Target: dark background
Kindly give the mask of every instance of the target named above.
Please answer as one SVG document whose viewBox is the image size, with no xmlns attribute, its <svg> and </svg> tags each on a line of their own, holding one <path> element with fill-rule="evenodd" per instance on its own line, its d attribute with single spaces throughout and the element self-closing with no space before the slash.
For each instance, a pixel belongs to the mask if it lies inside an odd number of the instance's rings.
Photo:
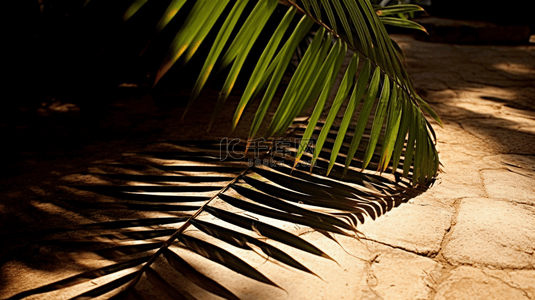
<svg viewBox="0 0 535 300">
<path fill-rule="evenodd" d="M 7 87 L 11 96 L 4 101 L 1 118 L 13 118 L 23 110 L 30 110 L 54 99 L 89 107 L 108 101 L 108 95 L 122 83 L 136 83 L 140 89 L 150 89 L 153 76 L 170 41 L 184 17 L 178 16 L 153 43 L 143 56 L 138 57 L 150 38 L 155 24 L 170 1 L 149 1 L 148 5 L 125 24 L 120 19 L 132 0 L 105 1 L 101 0 L 92 0 L 84 7 L 85 0 L 26 0 L 17 2 L 13 8 L 6 10 L 15 21 L 9 30 L 4 46 L 9 53 L 9 63 L 15 63 L 7 70 L 8 76 Z M 447 18 L 488 21 L 503 25 L 521 24 L 534 26 L 534 21 L 526 0 L 510 2 L 450 0 L 432 0 L 431 6 L 424 7 L 430 15 Z M 153 92 L 156 98 L 175 88 L 178 82 L 184 85 L 191 85 L 191 72 L 185 72 L 188 76 L 164 80 Z M 194 66 L 200 62 L 194 61 L 188 65 Z M 189 1 L 181 11 L 186 12 Z"/>
</svg>

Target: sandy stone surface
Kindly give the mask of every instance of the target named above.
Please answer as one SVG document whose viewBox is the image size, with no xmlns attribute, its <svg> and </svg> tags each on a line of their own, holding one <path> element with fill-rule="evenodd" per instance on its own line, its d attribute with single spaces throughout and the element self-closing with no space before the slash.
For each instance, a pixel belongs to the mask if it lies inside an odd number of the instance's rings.
<svg viewBox="0 0 535 300">
<path fill-rule="evenodd" d="M 525 203 L 529 205 L 535 205 L 535 198 L 532 196 L 535 195 L 535 185 L 533 185 L 534 180 L 533 176 L 526 175 L 522 173 L 522 167 L 508 166 L 508 168 L 504 170 L 486 170 L 482 172 L 482 174 L 486 190 L 488 195 L 493 198 L 507 199 L 521 203 Z M 503 186 L 509 186 L 513 188 L 508 190 L 503 189 Z"/>
<path fill-rule="evenodd" d="M 501 270 L 483 269 L 483 271 L 486 275 L 490 277 L 495 278 L 510 286 L 514 288 L 522 291 L 529 299 L 533 299 L 535 296 L 535 270 Z"/>
<path fill-rule="evenodd" d="M 459 299 L 465 300 L 472 299 L 483 300 L 490 299 L 494 300 L 505 299 L 532 299 L 532 295 L 528 291 L 533 289 L 529 284 L 512 284 L 497 277 L 487 275 L 484 270 L 463 266 L 453 271 L 447 279 L 438 287 L 438 291 L 434 299 L 438 300 Z M 523 279 L 517 278 L 515 282 L 523 282 Z"/>
<path fill-rule="evenodd" d="M 442 270 L 442 266 L 434 260 L 402 250 L 379 244 L 375 244 L 370 247 L 376 255 L 371 266 L 374 277 L 373 283 L 374 283 L 373 289 L 379 299 L 430 299 L 436 286 L 436 280 L 440 275 Z"/>
<path fill-rule="evenodd" d="M 518 204 L 513 202 L 483 198 L 465 198 L 460 203 L 456 224 L 442 253 L 451 264 L 471 264 L 484 265 L 502 268 L 531 268 L 535 263 L 535 217 L 535 210 L 533 206 Z"/>
<path fill-rule="evenodd" d="M 391 211 L 374 221 L 369 218 L 360 229 L 368 239 L 389 245 L 422 255 L 427 256 L 432 256 L 437 254 L 440 249 L 442 240 L 445 234 L 450 228 L 453 211 L 447 209 L 424 203 L 409 203 Z M 423 227 L 422 224 L 429 224 Z"/>
</svg>

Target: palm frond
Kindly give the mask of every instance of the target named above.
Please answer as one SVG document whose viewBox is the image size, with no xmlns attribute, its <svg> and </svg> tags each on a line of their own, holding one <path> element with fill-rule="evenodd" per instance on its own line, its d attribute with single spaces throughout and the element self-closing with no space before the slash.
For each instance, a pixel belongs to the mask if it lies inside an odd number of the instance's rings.
<svg viewBox="0 0 535 300">
<path fill-rule="evenodd" d="M 424 10 L 423 8 L 417 5 L 411 4 L 399 4 L 395 5 L 391 5 L 383 7 L 376 7 L 375 10 L 377 14 L 381 17 L 381 16 L 385 16 L 403 14 L 418 12 L 423 12 Z"/>
<path fill-rule="evenodd" d="M 389 25 L 421 29 L 420 25 L 408 20 L 391 16 L 423 10 L 417 5 L 405 4 L 374 8 L 368 0 L 344 0 L 328 1 L 320 0 L 290 1 L 263 0 L 252 3 L 246 0 L 228 1 L 195 1 L 185 21 L 172 43 L 155 78 L 156 83 L 183 56 L 182 63 L 186 63 L 204 41 L 209 31 L 213 31 L 217 34 L 191 93 L 190 100 L 184 114 L 195 102 L 213 73 L 230 68 L 218 98 L 208 129 L 212 126 L 221 108 L 232 91 L 247 59 L 256 58 L 256 65 L 243 92 L 232 121 L 232 129 L 236 128 L 247 106 L 259 96 L 261 100 L 250 128 L 249 140 L 259 137 L 278 137 L 285 133 L 297 116 L 312 105 L 316 108 L 310 115 L 309 127 L 313 128 L 322 112 L 327 114 L 324 130 L 329 131 L 333 118 L 340 112 L 346 116 L 332 155 L 333 160 L 340 150 L 339 146 L 355 113 L 359 111 L 354 139 L 347 155 L 346 169 L 359 148 L 363 130 L 369 119 L 374 119 L 373 138 L 364 153 L 364 169 L 372 155 L 376 152 L 384 158 L 378 169 L 383 172 L 391 160 L 399 162 L 399 144 L 412 132 L 414 150 L 425 157 L 419 157 L 412 162 L 417 174 L 414 184 L 423 183 L 437 175 L 438 157 L 434 144 L 434 131 L 422 114 L 427 113 L 441 124 L 438 117 L 416 92 L 412 83 L 401 62 L 402 54 L 388 35 L 384 25 Z M 291 60 L 300 42 L 311 33 L 314 35 L 281 97 L 276 96 Z M 283 5 L 289 6 L 275 29 L 266 27 L 268 22 Z M 174 0 L 167 10 L 175 13 L 186 2 Z M 266 46 L 260 56 L 251 53 L 252 46 L 259 43 Z M 408 132 L 399 131 L 401 120 L 409 123 Z M 276 101 L 278 106 L 273 116 L 267 115 L 267 111 Z M 343 73 L 343 85 L 333 85 L 339 73 Z M 325 134 L 320 134 L 318 141 L 319 152 L 325 142 Z M 388 138 L 384 148 L 376 148 L 376 142 Z M 140 4 L 136 0 L 128 11 L 139 10 Z M 347 55 L 353 58 L 346 68 L 342 62 Z M 159 24 L 169 22 L 169 16 L 165 14 Z M 260 130 L 267 121 L 271 123 L 264 132 Z M 224 24 L 219 28 L 213 28 L 218 20 Z M 372 115 L 372 107 L 378 107 Z M 263 34 L 263 41 L 258 38 Z"/>
</svg>

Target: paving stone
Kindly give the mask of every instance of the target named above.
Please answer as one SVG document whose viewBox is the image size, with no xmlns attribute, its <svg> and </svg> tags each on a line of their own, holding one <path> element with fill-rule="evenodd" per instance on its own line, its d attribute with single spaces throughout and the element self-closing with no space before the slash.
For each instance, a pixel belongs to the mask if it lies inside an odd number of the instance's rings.
<svg viewBox="0 0 535 300">
<path fill-rule="evenodd" d="M 498 153 L 523 154 L 533 154 L 535 147 L 535 134 L 523 132 L 517 129 L 510 129 L 491 122 L 484 122 L 481 120 L 467 120 L 461 122 L 464 129 L 486 141 L 491 149 Z"/>
<path fill-rule="evenodd" d="M 486 70 L 490 67 L 490 63 L 487 60 L 487 64 L 477 62 L 469 64 L 468 68 L 464 65 L 456 65 L 452 67 L 452 71 L 454 71 L 459 74 L 461 78 L 460 82 L 465 84 L 465 86 L 470 87 L 479 87 L 483 88 L 487 86 L 493 86 L 501 88 L 505 88 L 504 89 L 513 85 L 521 85 L 521 82 L 509 81 L 506 75 L 502 74 L 502 72 L 489 72 Z"/>
<path fill-rule="evenodd" d="M 525 292 L 530 299 L 535 299 L 535 270 L 491 270 L 483 269 L 483 272 L 489 276 L 496 278 L 513 287 L 520 289 Z"/>
<path fill-rule="evenodd" d="M 491 168 L 508 170 L 512 172 L 517 173 L 529 177 L 535 176 L 535 156 L 525 155 L 507 155 L 501 154 L 499 155 L 488 156 L 483 159 L 483 163 Z"/>
<path fill-rule="evenodd" d="M 535 263 L 535 217 L 535 207 L 485 198 L 468 198 L 461 201 L 457 219 L 451 235 L 442 252 L 443 256 L 452 264 L 478 264 L 506 268 L 516 268 L 533 267 Z"/>
<path fill-rule="evenodd" d="M 457 121 L 449 120 L 445 122 L 444 129 L 436 127 L 435 131 L 436 131 L 438 142 L 437 150 L 439 151 L 439 157 L 444 166 L 446 172 L 454 170 L 454 168 L 450 168 L 450 164 L 457 163 L 463 163 L 470 162 L 468 165 L 478 164 L 481 157 L 491 155 L 495 155 L 495 153 L 489 150 L 488 144 L 484 141 L 463 129 Z"/>
<path fill-rule="evenodd" d="M 436 278 L 440 277 L 441 265 L 429 258 L 418 255 L 377 243 L 348 237 L 337 237 L 338 244 L 315 232 L 301 236 L 327 253 L 338 263 L 326 259 L 296 251 L 290 247 L 278 246 L 281 250 L 285 251 L 299 261 L 305 262 L 321 279 L 312 275 L 275 264 L 258 256 L 252 258 L 248 255 L 244 255 L 247 262 L 255 266 L 288 292 L 239 276 L 224 276 L 226 270 L 217 266 L 205 271 L 207 275 L 218 278 L 219 282 L 228 287 L 239 297 L 243 299 L 255 299 L 266 298 L 267 294 L 269 299 L 387 299 L 429 299 L 436 284 Z M 199 298 L 206 297 L 206 293 L 194 288 L 188 291 Z M 196 266 L 196 261 L 203 258 L 187 256 Z"/>
<path fill-rule="evenodd" d="M 447 179 L 447 175 L 441 174 L 438 178 L 438 182 L 428 193 L 435 198 L 440 199 L 445 202 L 453 203 L 457 199 L 468 197 L 481 197 L 485 196 L 485 191 L 481 186 L 461 184 L 462 183 L 457 183 L 453 180 Z M 454 182 L 455 188 L 450 185 Z"/>
<path fill-rule="evenodd" d="M 500 279 L 485 274 L 482 270 L 472 267 L 462 266 L 452 271 L 451 275 L 443 282 L 438 286 L 436 295 L 434 299 L 439 300 L 489 300 L 516 299 L 514 300 L 532 299 L 526 291 L 505 282 Z"/>
<path fill-rule="evenodd" d="M 431 259 L 375 243 L 371 243 L 370 250 L 377 255 L 371 265 L 371 270 L 374 277 L 367 281 L 373 286 L 373 291 L 382 299 L 411 299 L 415 300 L 422 299 L 429 299 L 436 284 L 436 280 L 439 276 L 442 266 Z"/>
<path fill-rule="evenodd" d="M 527 134 L 534 134 L 535 132 L 531 130 L 525 131 L 520 130 L 523 127 L 531 127 L 535 126 L 535 120 L 531 120 L 525 117 L 519 117 L 511 115 L 503 114 L 499 112 L 493 111 L 487 111 L 491 117 L 474 120 L 468 120 L 462 122 L 473 126 L 477 126 L 487 128 L 493 128 L 497 127 L 514 131 Z M 534 148 L 530 150 L 535 154 Z M 474 106 L 473 108 L 474 110 L 478 107 Z"/>
<path fill-rule="evenodd" d="M 480 167 L 484 166 L 477 157 L 490 154 L 486 150 L 482 141 L 462 129 L 457 123 L 447 122 L 444 129 L 437 129 L 437 134 L 439 138 L 438 148 L 442 166 L 442 170 L 434 186 L 424 194 L 443 200 L 452 204 L 455 199 L 470 197 L 483 197 L 486 195 L 482 184 L 482 180 L 478 172 Z M 473 146 L 473 149 L 467 149 L 467 145 Z"/>
<path fill-rule="evenodd" d="M 482 185 L 482 180 L 478 172 L 480 170 L 467 160 L 465 161 L 453 161 L 446 158 L 441 159 L 444 166 L 444 172 L 440 173 L 437 183 L 426 193 L 445 201 L 468 197 L 485 197 L 485 191 Z M 455 185 L 455 189 L 451 187 Z"/>
<path fill-rule="evenodd" d="M 430 72 L 421 72 L 412 76 L 413 80 L 418 83 L 419 88 L 423 89 L 438 90 L 447 90 L 448 86 L 444 82 L 445 78 L 441 75 L 445 74 L 438 74 L 435 72 L 428 71 Z M 451 74 L 451 76 L 458 76 L 457 74 Z"/>
<path fill-rule="evenodd" d="M 453 213 L 452 211 L 440 207 L 421 204 L 416 204 L 406 203 L 380 217 L 374 221 L 369 220 L 362 225 L 359 229 L 367 238 L 376 241 L 424 255 L 431 255 L 439 251 L 443 236 L 449 230 Z"/>
<path fill-rule="evenodd" d="M 501 198 L 530 204 L 535 205 L 535 171 L 527 174 L 520 173 L 523 171 L 513 167 L 507 167 L 507 170 L 486 170 L 482 171 L 482 174 L 488 196 L 492 198 Z"/>
</svg>

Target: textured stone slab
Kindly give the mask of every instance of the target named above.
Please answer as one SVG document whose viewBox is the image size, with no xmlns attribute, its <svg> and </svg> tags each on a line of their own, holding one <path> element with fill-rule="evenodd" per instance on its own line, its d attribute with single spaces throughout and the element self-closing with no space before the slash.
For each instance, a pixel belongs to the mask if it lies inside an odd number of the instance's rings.
<svg viewBox="0 0 535 300">
<path fill-rule="evenodd" d="M 535 207 L 503 201 L 483 198 L 468 198 L 461 201 L 455 227 L 442 252 L 445 258 L 453 264 L 479 264 L 507 268 L 523 268 L 535 265 L 535 215 Z"/>
<path fill-rule="evenodd" d="M 216 265 L 203 271 L 212 276 L 242 299 L 312 299 L 316 300 L 347 299 L 429 299 L 436 287 L 436 279 L 440 277 L 441 265 L 429 258 L 421 256 L 374 242 L 345 237 L 337 237 L 339 244 L 335 243 L 319 233 L 315 232 L 301 236 L 329 254 L 338 264 L 326 259 L 296 251 L 289 247 L 280 247 L 297 260 L 301 261 L 321 278 L 299 271 L 294 270 L 266 260 L 258 256 L 246 256 L 246 261 L 257 268 L 285 290 L 280 289 L 248 279 L 242 276 L 224 276 L 226 270 Z M 196 288 L 192 287 L 189 292 L 199 299 L 205 299 L 210 296 Z M 199 260 L 197 256 L 188 259 Z"/>
<path fill-rule="evenodd" d="M 510 199 L 517 202 L 535 205 L 535 157 L 527 155 L 497 155 L 485 157 L 484 160 L 485 164 L 489 165 L 492 169 L 482 171 L 481 174 L 487 195 L 492 198 Z"/>
<path fill-rule="evenodd" d="M 459 155 L 448 154 L 440 158 L 443 165 L 442 170 L 435 185 L 426 193 L 444 201 L 449 200 L 452 202 L 456 199 L 468 197 L 484 197 L 485 193 L 478 167 L 474 166 L 474 158 L 466 155 L 459 156 Z M 439 148 L 449 150 L 445 153 L 463 153 L 462 145 L 444 145 Z"/>
<path fill-rule="evenodd" d="M 455 269 L 447 279 L 438 286 L 435 300 L 447 300 L 451 299 L 460 300 L 490 300 L 513 299 L 517 300 L 532 299 L 528 291 L 534 287 L 528 283 L 523 285 L 527 292 L 520 287 L 495 277 L 487 275 L 484 271 L 476 268 L 463 266 Z"/>
<path fill-rule="evenodd" d="M 517 201 L 523 203 L 535 205 L 535 176 L 525 175 L 517 171 L 515 167 L 510 167 L 509 169 L 503 170 L 486 170 L 482 171 L 483 180 L 485 184 L 485 188 L 490 198 L 499 198 Z"/>
<path fill-rule="evenodd" d="M 484 164 L 493 168 L 497 169 L 499 168 L 513 172 L 527 177 L 531 177 L 535 176 L 535 156 L 525 155 L 507 155 L 503 154 L 499 155 L 488 156 L 483 159 Z"/>
<path fill-rule="evenodd" d="M 535 134 L 528 132 L 526 132 L 520 128 L 515 128 L 515 123 L 495 119 L 493 120 L 467 120 L 462 122 L 464 128 L 469 132 L 487 142 L 488 146 L 490 149 L 500 153 L 521 154 L 533 154 L 535 147 Z M 507 124 L 500 124 L 499 120 L 503 123 Z"/>
<path fill-rule="evenodd" d="M 411 299 L 415 300 L 424 299 L 429 299 L 436 284 L 436 278 L 438 278 L 442 267 L 437 263 L 431 259 L 413 254 L 408 252 L 372 243 L 370 250 L 377 255 L 371 264 L 370 268 L 372 272 L 373 277 L 369 278 L 368 282 L 379 299 L 390 299 L 394 300 Z"/>
<path fill-rule="evenodd" d="M 535 270 L 489 270 L 483 269 L 484 273 L 491 277 L 498 279 L 510 286 L 522 290 L 531 299 L 535 299 Z"/>
<path fill-rule="evenodd" d="M 306 266 L 313 270 L 320 278 L 299 271 L 291 270 L 261 259 L 256 259 L 254 265 L 283 287 L 287 292 L 261 283 L 235 276 L 223 279 L 229 281 L 227 286 L 241 298 L 246 299 L 312 299 L 316 300 L 347 299 L 429 299 L 436 284 L 434 279 L 439 277 L 438 273 L 442 267 L 432 259 L 369 241 L 364 241 L 346 237 L 337 237 L 340 246 L 317 232 L 304 235 L 304 238 L 320 248 L 326 250 L 338 264 L 323 258 L 319 258 L 284 248 L 296 259 L 306 262 Z"/>
<path fill-rule="evenodd" d="M 436 206 L 406 203 L 373 221 L 369 220 L 362 226 L 358 229 L 369 239 L 411 251 L 417 253 L 427 255 L 431 255 L 438 252 L 443 238 L 450 226 L 453 215 L 452 211 Z"/>
</svg>

